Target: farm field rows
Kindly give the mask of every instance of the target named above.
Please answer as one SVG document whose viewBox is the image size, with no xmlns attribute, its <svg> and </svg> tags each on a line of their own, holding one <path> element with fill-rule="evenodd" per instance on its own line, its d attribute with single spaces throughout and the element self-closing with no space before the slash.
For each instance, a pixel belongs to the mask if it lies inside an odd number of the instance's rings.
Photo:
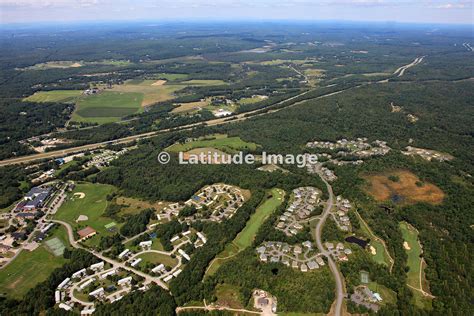
<svg viewBox="0 0 474 316">
<path fill-rule="evenodd" d="M 125 116 L 140 112 L 142 110 L 141 105 L 144 96 L 140 93 L 104 91 L 98 94 L 86 97 L 79 100 L 76 105 L 76 109 L 72 116 L 73 121 L 81 122 L 98 123 L 100 124 L 118 121 Z"/>
</svg>

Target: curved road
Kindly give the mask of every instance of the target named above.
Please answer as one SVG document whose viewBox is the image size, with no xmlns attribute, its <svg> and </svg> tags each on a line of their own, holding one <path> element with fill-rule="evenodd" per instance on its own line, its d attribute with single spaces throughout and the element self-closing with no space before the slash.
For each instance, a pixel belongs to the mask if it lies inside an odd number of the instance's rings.
<svg viewBox="0 0 474 316">
<path fill-rule="evenodd" d="M 342 307 L 344 298 L 346 294 L 344 285 L 343 278 L 340 273 L 336 264 L 332 258 L 330 254 L 324 247 L 321 240 L 322 229 L 328 216 L 329 216 L 334 204 L 334 194 L 332 188 L 329 184 L 318 171 L 319 176 L 326 185 L 329 196 L 326 206 L 316 227 L 315 232 L 315 238 L 317 246 L 320 252 L 327 257 L 329 267 L 334 276 L 336 284 L 336 294 L 335 315 L 338 316 L 342 315 Z"/>
<path fill-rule="evenodd" d="M 127 266 L 123 262 L 118 262 L 112 259 L 102 255 L 101 253 L 95 251 L 91 251 L 83 247 L 76 242 L 74 238 L 73 230 L 70 224 L 63 221 L 57 220 L 51 220 L 66 227 L 70 243 L 74 248 L 81 249 L 85 250 L 89 252 L 100 259 L 109 263 L 115 267 L 119 267 L 123 269 L 131 272 L 141 276 L 146 280 L 145 284 L 154 282 L 168 291 L 168 288 L 166 284 L 160 280 L 156 278 L 154 278 L 147 274 Z"/>
</svg>

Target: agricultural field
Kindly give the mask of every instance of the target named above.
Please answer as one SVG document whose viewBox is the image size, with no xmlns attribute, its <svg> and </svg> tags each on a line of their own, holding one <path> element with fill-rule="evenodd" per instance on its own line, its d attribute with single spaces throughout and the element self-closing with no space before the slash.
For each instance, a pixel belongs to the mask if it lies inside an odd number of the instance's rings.
<svg viewBox="0 0 474 316">
<path fill-rule="evenodd" d="M 154 80 L 143 80 L 138 79 L 134 80 L 127 80 L 124 84 L 118 85 L 113 86 L 111 91 L 123 93 L 130 93 L 141 94 L 141 100 L 139 103 L 139 107 L 148 106 L 160 102 L 166 101 L 174 98 L 174 93 L 179 90 L 183 89 L 185 86 L 178 84 L 169 84 L 164 80 L 160 79 Z"/>
<path fill-rule="evenodd" d="M 143 100 L 143 96 L 141 93 L 104 91 L 99 94 L 88 96 L 79 100 L 76 104 L 76 109 L 72 116 L 72 121 L 80 122 L 97 123 L 101 124 L 119 121 L 122 117 L 143 111 L 141 105 Z"/>
<path fill-rule="evenodd" d="M 76 101 L 82 94 L 82 90 L 54 90 L 50 91 L 42 91 L 36 92 L 32 95 L 28 97 L 23 99 L 23 101 L 30 102 L 36 102 L 40 103 L 45 102 L 57 102 L 72 103 Z"/>
<path fill-rule="evenodd" d="M 418 237 L 418 231 L 411 225 L 405 222 L 400 222 L 399 226 L 404 240 L 403 246 L 408 256 L 407 265 L 409 269 L 407 273 L 407 283 L 414 295 L 415 304 L 421 308 L 431 309 L 431 300 L 428 299 L 430 296 L 428 288 L 428 284 L 423 271 L 425 263 L 422 257 L 423 250 Z"/>
<path fill-rule="evenodd" d="M 114 221 L 112 219 L 102 216 L 108 204 L 106 196 L 116 190 L 112 185 L 96 184 L 84 182 L 82 183 L 78 183 L 73 191 L 67 195 L 67 199 L 55 215 L 54 219 L 60 220 L 68 223 L 76 230 L 89 226 L 96 230 L 99 236 L 110 234 L 104 226 Z M 98 241 L 99 237 L 94 237 L 87 241 L 88 245 L 91 241 Z"/>
<path fill-rule="evenodd" d="M 208 147 L 220 150 L 228 153 L 232 153 L 236 151 L 245 149 L 253 151 L 257 149 L 258 144 L 243 141 L 240 137 L 229 137 L 224 134 L 220 134 L 200 139 L 182 144 L 177 143 L 170 146 L 166 148 L 167 151 L 174 152 L 185 152 L 191 150 L 191 149 Z"/>
<path fill-rule="evenodd" d="M 368 181 L 368 185 L 365 190 L 377 201 L 384 201 L 391 200 L 395 203 L 403 205 L 414 204 L 420 202 L 436 205 L 442 203 L 444 196 L 444 192 L 434 184 L 423 182 L 414 174 L 412 172 L 405 170 L 399 170 L 380 174 L 375 174 L 363 177 Z"/>
<path fill-rule="evenodd" d="M 44 244 L 32 251 L 23 250 L 14 261 L 5 268 L 0 270 L 0 293 L 5 294 L 9 297 L 19 299 L 23 297 L 28 291 L 39 283 L 47 279 L 53 270 L 61 266 L 68 261 L 61 256 L 55 256 Z M 59 226 L 47 240 L 54 238 L 58 238 L 64 245 L 68 245 L 66 229 Z"/>
</svg>

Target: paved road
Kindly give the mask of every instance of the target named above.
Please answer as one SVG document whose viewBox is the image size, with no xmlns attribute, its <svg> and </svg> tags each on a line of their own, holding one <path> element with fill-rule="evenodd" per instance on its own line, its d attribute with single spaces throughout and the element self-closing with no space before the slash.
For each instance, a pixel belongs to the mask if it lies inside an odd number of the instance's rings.
<svg viewBox="0 0 474 316">
<path fill-rule="evenodd" d="M 63 157 L 67 155 L 103 147 L 110 144 L 122 144 L 131 142 L 156 136 L 160 134 L 166 133 L 179 130 L 189 130 L 198 126 L 217 126 L 245 120 L 251 117 L 255 117 L 277 112 L 285 108 L 291 107 L 308 101 L 328 97 L 360 86 L 354 86 L 356 87 L 347 88 L 334 92 L 329 93 L 310 99 L 306 99 L 281 108 L 278 108 L 278 106 L 286 102 L 288 102 L 312 92 L 312 90 L 308 90 L 267 107 L 268 112 L 259 112 L 263 109 L 258 109 L 222 118 L 213 119 L 209 120 L 167 129 L 139 134 L 118 139 L 91 144 L 70 148 L 25 156 L 0 161 L 0 167 L 2 166 L 32 162 L 37 160 L 48 159 Z M 277 109 L 271 109 L 275 107 Z"/>
<path fill-rule="evenodd" d="M 115 267 L 119 267 L 123 269 L 131 272 L 138 275 L 142 276 L 145 280 L 145 284 L 154 283 L 158 284 L 158 285 L 167 290 L 169 289 L 166 284 L 160 280 L 156 278 L 154 278 L 147 274 L 137 270 L 125 265 L 125 263 L 119 262 L 105 256 L 98 252 L 89 250 L 83 247 L 75 241 L 74 236 L 73 230 L 70 224 L 63 221 L 57 220 L 51 220 L 66 227 L 70 243 L 74 248 L 81 249 L 85 250 L 104 261 L 109 263 Z"/>
<path fill-rule="evenodd" d="M 320 252 L 327 257 L 329 267 L 334 276 L 336 284 L 336 296 L 335 315 L 338 316 L 342 315 L 342 308 L 343 302 L 345 295 L 345 291 L 343 279 L 340 273 L 336 264 L 332 258 L 330 254 L 324 247 L 321 238 L 322 230 L 326 220 L 330 214 L 332 208 L 334 204 L 334 194 L 332 188 L 328 182 L 323 178 L 319 172 L 318 173 L 323 181 L 326 185 L 329 196 L 326 206 L 316 227 L 315 232 L 315 238 L 317 246 Z"/>
</svg>

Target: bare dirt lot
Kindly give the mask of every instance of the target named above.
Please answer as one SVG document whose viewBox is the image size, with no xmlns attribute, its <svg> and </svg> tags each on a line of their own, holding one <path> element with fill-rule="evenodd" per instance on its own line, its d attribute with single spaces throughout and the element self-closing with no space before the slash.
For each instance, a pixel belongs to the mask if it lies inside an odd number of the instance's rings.
<svg viewBox="0 0 474 316">
<path fill-rule="evenodd" d="M 442 190 L 433 184 L 421 181 L 416 175 L 406 170 L 399 170 L 395 171 L 368 175 L 362 177 L 369 182 L 365 189 L 376 201 L 384 201 L 391 200 L 399 204 L 414 204 L 418 202 L 423 202 L 433 204 L 438 204 L 442 203 L 445 194 Z"/>
</svg>

